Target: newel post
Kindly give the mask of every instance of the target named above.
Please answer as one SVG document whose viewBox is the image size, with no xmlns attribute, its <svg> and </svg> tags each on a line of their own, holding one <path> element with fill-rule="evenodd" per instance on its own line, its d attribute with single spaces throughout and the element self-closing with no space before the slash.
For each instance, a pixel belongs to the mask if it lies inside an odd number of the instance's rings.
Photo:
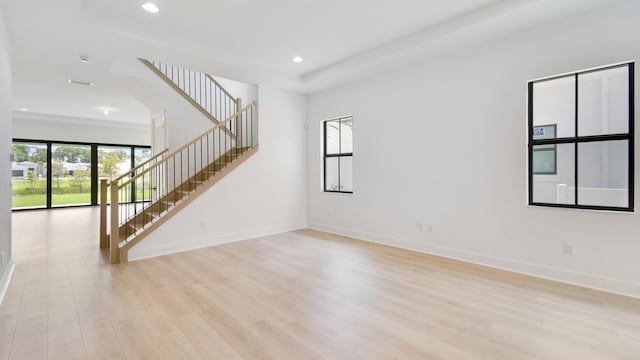
<svg viewBox="0 0 640 360">
<path fill-rule="evenodd" d="M 119 222 L 119 186 L 117 182 L 111 182 L 111 209 L 110 244 L 110 260 L 111 264 L 116 264 L 120 262 L 120 258 L 119 245 L 120 241 Z"/>
<path fill-rule="evenodd" d="M 100 236 L 100 248 L 105 248 L 109 247 L 109 241 L 107 233 L 107 195 L 108 187 L 106 179 L 101 179 L 100 182 Z"/>
</svg>

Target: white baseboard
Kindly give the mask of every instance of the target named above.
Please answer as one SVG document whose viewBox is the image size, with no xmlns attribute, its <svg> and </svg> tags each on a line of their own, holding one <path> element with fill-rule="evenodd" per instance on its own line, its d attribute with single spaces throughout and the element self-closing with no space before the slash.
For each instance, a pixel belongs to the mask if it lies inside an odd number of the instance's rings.
<svg viewBox="0 0 640 360">
<path fill-rule="evenodd" d="M 213 236 L 185 241 L 184 240 L 174 243 L 157 246 L 147 247 L 143 249 L 136 249 L 135 245 L 129 252 L 128 257 L 130 261 L 140 260 L 159 256 L 182 252 L 203 248 L 211 246 L 225 244 L 240 241 L 292 231 L 307 228 L 306 224 L 294 224 L 282 226 L 271 227 Z"/>
<path fill-rule="evenodd" d="M 575 272 L 559 268 L 478 254 L 431 244 L 421 244 L 420 249 L 414 243 L 406 239 L 384 236 L 326 225 L 318 224 L 309 224 L 309 228 L 317 230 L 354 238 L 361 240 L 424 253 L 508 271 L 597 290 L 636 298 L 640 298 L 640 283 L 635 283 L 608 278 L 586 273 Z"/>
<path fill-rule="evenodd" d="M 15 267 L 15 263 L 10 263 L 4 275 L 0 281 L 0 305 L 2 304 L 10 283 L 13 273 Z"/>
</svg>

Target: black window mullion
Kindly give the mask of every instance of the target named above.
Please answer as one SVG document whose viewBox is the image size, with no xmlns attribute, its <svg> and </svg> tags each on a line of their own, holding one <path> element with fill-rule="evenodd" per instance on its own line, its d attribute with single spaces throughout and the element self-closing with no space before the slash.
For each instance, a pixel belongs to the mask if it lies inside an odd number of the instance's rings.
<svg viewBox="0 0 640 360">
<path fill-rule="evenodd" d="M 528 85 L 528 178 L 529 182 L 528 193 L 529 204 L 533 204 L 533 144 L 533 99 L 533 82 L 529 82 Z"/>
<path fill-rule="evenodd" d="M 577 140 L 574 144 L 574 203 L 576 206 L 579 205 L 578 198 L 578 168 L 579 146 Z M 578 95 L 579 89 L 578 80 L 579 76 L 576 72 L 575 77 L 574 85 L 575 91 L 574 107 L 575 127 L 574 129 L 575 133 L 575 138 L 578 139 L 579 135 L 578 128 L 578 115 L 579 111 L 578 102 Z"/>
<path fill-rule="evenodd" d="M 617 140 L 628 140 L 632 137 L 630 133 L 625 133 L 623 134 L 613 134 L 595 135 L 591 135 L 579 137 L 570 137 L 547 139 L 542 139 L 532 140 L 533 145 L 540 145 L 563 144 L 571 144 L 575 142 L 583 143 L 584 142 L 612 141 Z"/>
<path fill-rule="evenodd" d="M 98 179 L 98 160 L 97 145 L 92 143 L 91 148 L 91 172 L 90 176 L 91 188 L 91 205 L 97 205 L 98 203 L 99 182 Z"/>
<path fill-rule="evenodd" d="M 327 189 L 327 186 L 326 188 L 327 182 L 327 124 L 326 120 L 323 124 L 323 144 L 324 164 L 323 171 L 324 171 L 323 175 L 324 179 L 324 183 L 323 188 L 326 193 Z"/>
<path fill-rule="evenodd" d="M 47 142 L 47 166 L 46 189 L 46 208 L 49 209 L 52 207 L 52 146 L 51 142 Z"/>
<path fill-rule="evenodd" d="M 342 123 L 342 119 L 338 119 L 338 139 L 339 149 L 338 153 L 341 155 L 342 154 L 341 143 L 342 138 L 341 135 Z M 337 167 L 338 179 L 338 192 L 340 192 L 342 187 L 341 187 L 340 166 L 341 161 L 341 157 L 338 157 Z"/>
<path fill-rule="evenodd" d="M 634 140 L 635 135 L 634 124 L 634 85 L 634 63 L 630 63 L 628 66 L 629 86 L 628 84 L 629 94 L 629 98 L 628 102 L 629 110 L 629 123 L 628 130 L 630 136 L 628 142 L 628 159 L 629 163 L 628 180 L 628 197 L 629 195 L 628 204 L 630 209 L 634 209 L 634 155 L 635 151 Z"/>
</svg>

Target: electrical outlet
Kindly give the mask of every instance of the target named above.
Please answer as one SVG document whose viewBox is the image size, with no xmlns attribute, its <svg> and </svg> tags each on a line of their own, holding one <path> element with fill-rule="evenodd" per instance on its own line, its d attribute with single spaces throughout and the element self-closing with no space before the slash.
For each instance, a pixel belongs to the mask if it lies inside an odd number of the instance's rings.
<svg viewBox="0 0 640 360">
<path fill-rule="evenodd" d="M 431 224 L 418 223 L 417 225 L 418 231 L 423 232 L 433 233 L 434 231 L 434 226 L 435 225 Z"/>
<path fill-rule="evenodd" d="M 576 245 L 564 243 L 566 244 L 563 244 L 563 254 L 569 256 L 574 256 L 575 254 L 575 246 Z"/>
</svg>

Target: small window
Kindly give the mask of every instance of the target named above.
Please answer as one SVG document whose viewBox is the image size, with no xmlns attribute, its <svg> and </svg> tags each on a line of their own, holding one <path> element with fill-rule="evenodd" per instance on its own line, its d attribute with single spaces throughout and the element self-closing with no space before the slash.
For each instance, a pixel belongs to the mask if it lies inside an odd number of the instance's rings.
<svg viewBox="0 0 640 360">
<path fill-rule="evenodd" d="M 529 127 L 529 204 L 534 205 L 605 210 L 633 211 L 633 191 L 634 186 L 633 169 L 633 153 L 634 149 L 633 120 L 634 99 L 633 95 L 634 63 L 626 63 L 533 81 L 528 83 Z"/>
<path fill-rule="evenodd" d="M 353 151 L 352 138 L 353 118 L 350 116 L 325 121 L 323 124 L 324 144 L 324 192 L 349 193 L 353 193 L 353 178 L 352 163 Z"/>
</svg>

